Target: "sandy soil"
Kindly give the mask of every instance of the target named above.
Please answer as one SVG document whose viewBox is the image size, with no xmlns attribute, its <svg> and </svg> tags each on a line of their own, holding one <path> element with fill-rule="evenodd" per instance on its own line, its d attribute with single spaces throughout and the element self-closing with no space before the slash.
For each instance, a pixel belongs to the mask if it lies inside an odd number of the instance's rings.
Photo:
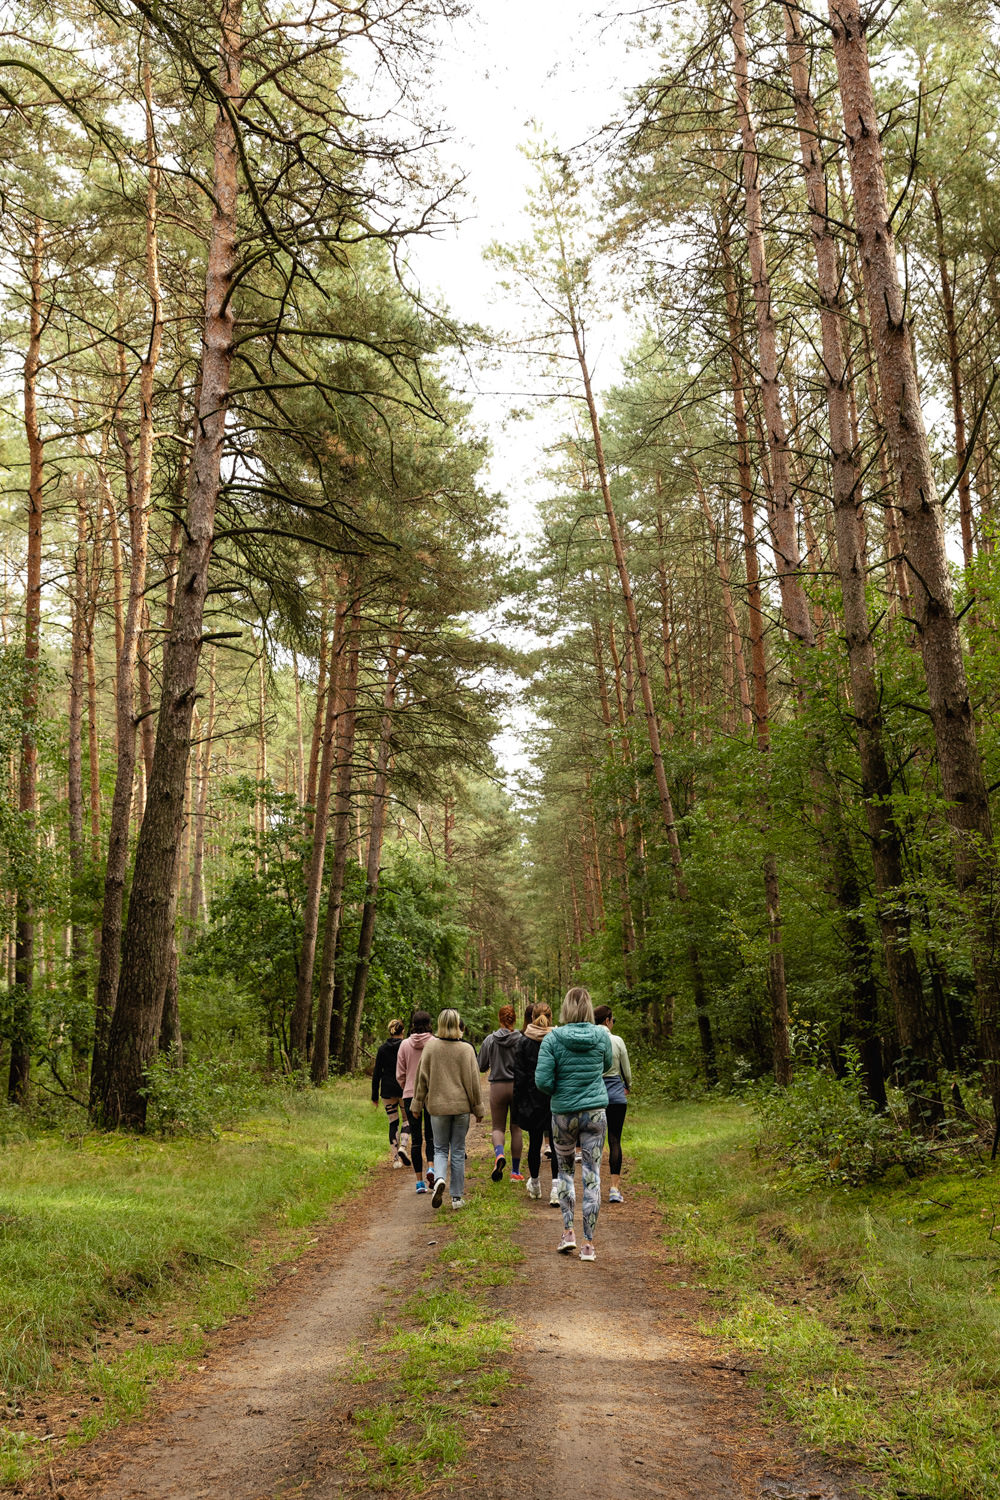
<svg viewBox="0 0 1000 1500">
<path fill-rule="evenodd" d="M 561 1214 L 548 1206 L 547 1166 L 543 1163 L 544 1198 L 530 1207 L 521 1231 L 526 1266 L 513 1284 L 490 1292 L 498 1311 L 516 1323 L 512 1399 L 477 1433 L 462 1473 L 432 1487 L 438 1500 L 581 1500 L 655 1496 L 680 1500 L 848 1500 L 857 1493 L 846 1481 L 796 1450 L 788 1434 L 762 1420 L 759 1398 L 746 1386 L 744 1367 L 695 1329 L 704 1305 L 665 1255 L 661 1220 L 647 1195 L 629 1187 L 624 1206 L 602 1208 L 595 1265 L 555 1254 Z M 407 1293 L 450 1234 L 450 1218 L 414 1192 L 412 1172 L 386 1170 L 339 1224 L 320 1232 L 315 1246 L 243 1317 L 218 1336 L 199 1371 L 163 1391 L 149 1418 L 56 1462 L 32 1493 L 81 1500 L 273 1500 L 299 1493 L 326 1500 L 367 1492 L 348 1464 L 354 1390 L 348 1378 L 350 1357 L 387 1304 Z M 491 1185 L 484 1168 L 489 1143 L 484 1130 L 472 1142 L 472 1192 L 524 1192 L 517 1184 Z"/>
</svg>

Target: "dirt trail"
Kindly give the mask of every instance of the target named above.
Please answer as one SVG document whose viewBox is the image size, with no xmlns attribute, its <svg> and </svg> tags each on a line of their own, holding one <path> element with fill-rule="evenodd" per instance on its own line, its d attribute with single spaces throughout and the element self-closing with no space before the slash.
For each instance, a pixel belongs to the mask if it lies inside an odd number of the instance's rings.
<svg viewBox="0 0 1000 1500">
<path fill-rule="evenodd" d="M 855 1493 L 842 1478 L 795 1450 L 787 1433 L 762 1422 L 759 1399 L 745 1387 L 744 1366 L 695 1330 L 705 1303 L 682 1280 L 691 1271 L 669 1265 L 662 1238 L 662 1220 L 649 1195 L 625 1180 L 626 1204 L 609 1206 L 606 1181 L 596 1239 L 599 1260 L 591 1265 L 554 1252 L 561 1233 L 561 1213 L 548 1205 L 549 1171 L 543 1160 L 543 1199 L 533 1203 L 519 1238 L 526 1253 L 527 1278 L 498 1293 L 498 1308 L 516 1322 L 520 1396 L 513 1419 L 491 1433 L 475 1457 L 481 1500 L 545 1500 L 549 1497 L 666 1497 L 670 1500 L 850 1499 Z M 582 1239 L 577 1205 L 577 1238 Z"/>
<path fill-rule="evenodd" d="M 664 1255 L 659 1217 L 648 1197 L 630 1189 L 625 1206 L 602 1208 L 596 1265 L 555 1254 L 561 1215 L 547 1204 L 547 1175 L 545 1197 L 528 1208 L 519 1236 L 527 1256 L 522 1276 L 488 1295 L 518 1329 L 513 1363 L 514 1395 L 477 1436 L 461 1473 L 432 1487 L 437 1500 L 581 1500 L 657 1496 L 673 1500 L 847 1500 L 854 1494 L 826 1470 L 795 1451 L 784 1433 L 762 1424 L 758 1402 L 716 1347 L 693 1328 L 701 1306 Z M 85 1500 L 272 1500 L 303 1491 L 316 1500 L 366 1494 L 345 1447 L 355 1393 L 347 1378 L 351 1345 L 364 1339 L 391 1293 L 406 1294 L 449 1235 L 451 1216 L 414 1192 L 412 1173 L 386 1171 L 337 1225 L 241 1320 L 219 1337 L 200 1371 L 164 1392 L 151 1420 L 116 1432 L 107 1442 L 61 1460 L 38 1493 Z M 491 1185 L 485 1172 L 486 1134 L 471 1139 L 471 1191 L 524 1193 L 516 1184 Z"/>
</svg>

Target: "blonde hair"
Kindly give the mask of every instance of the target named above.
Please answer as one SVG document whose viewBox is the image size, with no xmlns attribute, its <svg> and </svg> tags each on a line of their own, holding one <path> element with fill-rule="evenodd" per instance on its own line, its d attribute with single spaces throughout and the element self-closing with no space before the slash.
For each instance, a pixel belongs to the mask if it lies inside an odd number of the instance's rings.
<svg viewBox="0 0 1000 1500">
<path fill-rule="evenodd" d="M 461 1027 L 459 1013 L 454 1009 L 446 1008 L 439 1013 L 437 1025 L 437 1037 L 445 1039 L 459 1039 L 461 1035 Z"/>
<path fill-rule="evenodd" d="M 536 1002 L 533 1007 L 531 1024 L 542 1029 L 547 1029 L 552 1026 L 552 1013 L 550 1005 L 546 1002 Z"/>
<path fill-rule="evenodd" d="M 588 990 L 580 985 L 569 989 L 562 1003 L 560 1011 L 560 1025 L 564 1025 L 579 1022 L 594 1022 L 594 1010 Z"/>
</svg>

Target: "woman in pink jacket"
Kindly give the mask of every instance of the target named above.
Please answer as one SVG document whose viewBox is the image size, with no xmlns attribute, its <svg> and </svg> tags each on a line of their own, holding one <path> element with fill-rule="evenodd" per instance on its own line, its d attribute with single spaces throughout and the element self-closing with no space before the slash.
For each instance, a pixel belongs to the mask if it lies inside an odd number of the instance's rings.
<svg viewBox="0 0 1000 1500">
<path fill-rule="evenodd" d="M 422 1130 L 420 1117 L 413 1114 L 411 1109 L 423 1048 L 430 1039 L 431 1016 L 425 1010 L 413 1012 L 410 1025 L 410 1034 L 401 1044 L 397 1055 L 396 1076 L 401 1089 L 403 1106 L 411 1131 L 411 1156 L 416 1178 L 416 1193 L 425 1193 L 434 1182 L 433 1162 L 434 1158 L 434 1143 L 429 1111 L 423 1110 Z M 427 1147 L 428 1164 L 425 1184 L 423 1170 L 422 1135 Z"/>
</svg>

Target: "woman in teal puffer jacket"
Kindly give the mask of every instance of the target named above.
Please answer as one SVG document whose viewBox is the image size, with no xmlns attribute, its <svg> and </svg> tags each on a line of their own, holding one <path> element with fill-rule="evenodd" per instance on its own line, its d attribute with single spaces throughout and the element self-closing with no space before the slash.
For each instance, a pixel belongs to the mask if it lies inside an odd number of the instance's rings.
<svg viewBox="0 0 1000 1500">
<path fill-rule="evenodd" d="M 609 1099 L 602 1075 L 611 1070 L 614 1055 L 608 1029 L 596 1026 L 589 992 L 581 986 L 569 989 L 560 1010 L 560 1025 L 541 1042 L 535 1074 L 535 1086 L 551 1099 L 553 1137 L 559 1166 L 558 1193 L 565 1229 L 557 1251 L 566 1255 L 576 1248 L 574 1227 L 575 1201 L 575 1153 L 578 1145 L 582 1155 L 584 1244 L 579 1259 L 586 1261 L 596 1260 L 593 1239 L 600 1207 L 600 1163 L 607 1131 L 606 1108 Z"/>
</svg>

